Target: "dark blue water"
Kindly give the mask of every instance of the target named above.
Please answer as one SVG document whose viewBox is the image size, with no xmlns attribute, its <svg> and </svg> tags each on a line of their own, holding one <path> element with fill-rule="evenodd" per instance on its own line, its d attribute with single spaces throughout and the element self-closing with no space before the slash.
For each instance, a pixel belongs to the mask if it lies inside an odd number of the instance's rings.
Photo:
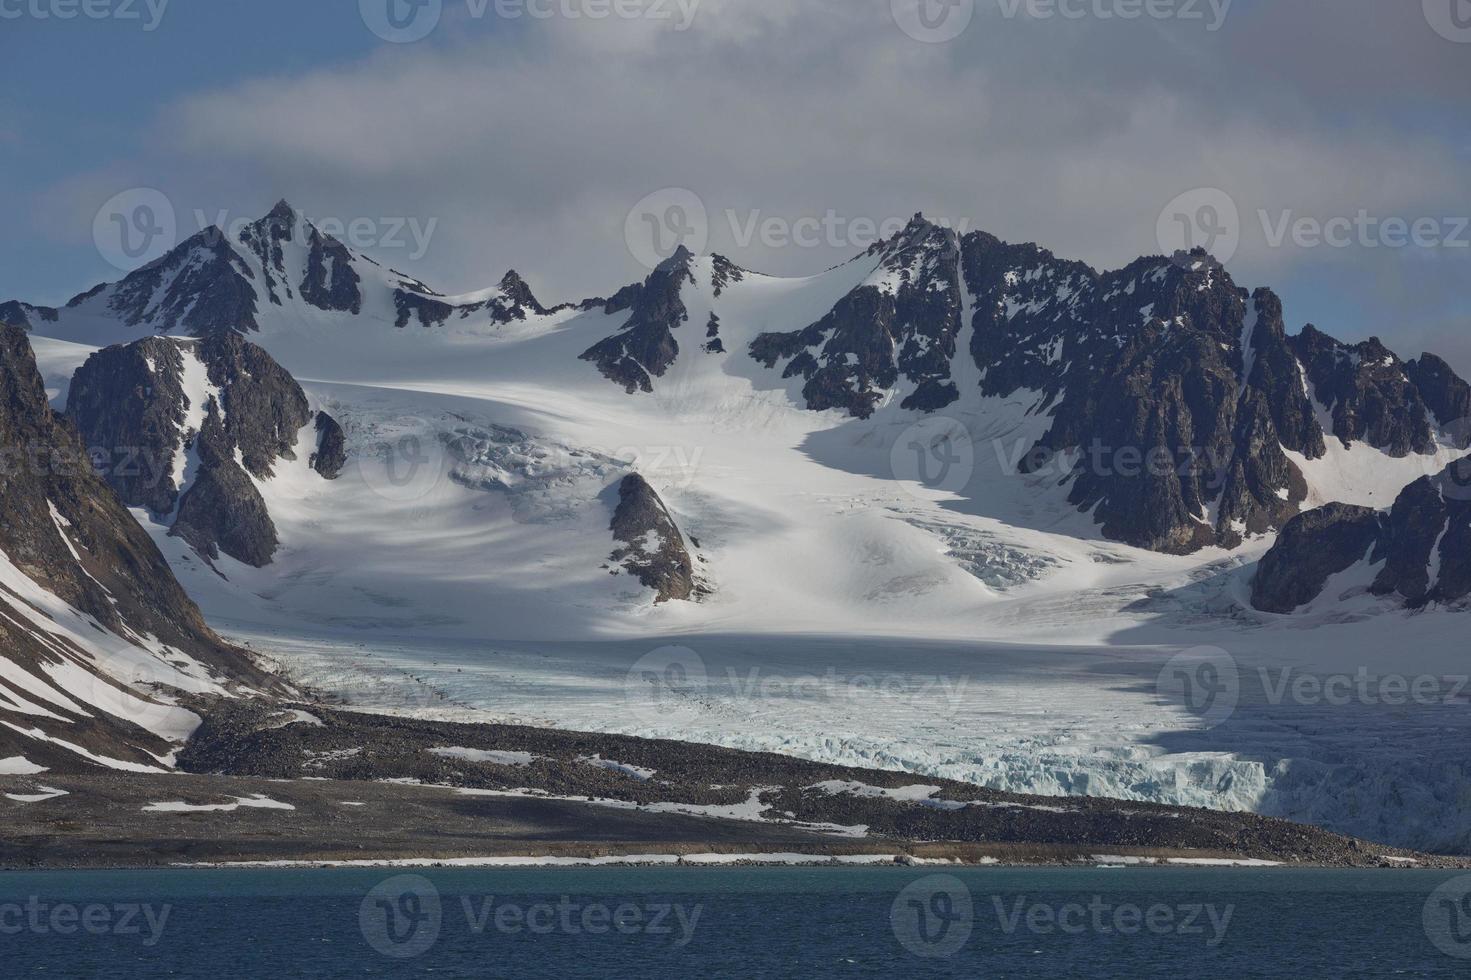
<svg viewBox="0 0 1471 980">
<path fill-rule="evenodd" d="M 1007 977 L 1461 977 L 1471 974 L 1471 879 L 1450 872 L 1133 869 L 1124 870 L 694 869 L 379 870 L 240 870 L 0 874 L 0 976 L 14 977 L 132 978 L 591 977 L 871 977 L 903 975 Z"/>
</svg>

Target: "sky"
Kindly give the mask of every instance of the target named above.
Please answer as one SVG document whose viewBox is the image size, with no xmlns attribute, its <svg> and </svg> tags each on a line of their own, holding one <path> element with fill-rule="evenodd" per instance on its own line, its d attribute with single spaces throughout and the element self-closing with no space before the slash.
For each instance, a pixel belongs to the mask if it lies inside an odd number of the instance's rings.
<svg viewBox="0 0 1471 980">
<path fill-rule="evenodd" d="M 98 241 L 107 214 L 146 191 L 172 213 L 171 237 L 261 215 L 282 197 L 317 222 L 355 231 L 353 245 L 449 294 L 484 288 L 514 266 L 547 303 L 607 293 L 646 274 L 653 231 L 685 230 L 687 240 L 764 273 L 811 275 L 852 256 L 916 212 L 1111 269 L 1188 243 L 1210 246 L 1242 286 L 1270 285 L 1283 296 L 1290 330 L 1309 322 L 1351 341 L 1376 335 L 1407 356 L 1434 349 L 1471 372 L 1471 0 L 311 0 L 0 0 L 0 298 L 53 304 L 122 273 L 132 259 Z"/>
</svg>

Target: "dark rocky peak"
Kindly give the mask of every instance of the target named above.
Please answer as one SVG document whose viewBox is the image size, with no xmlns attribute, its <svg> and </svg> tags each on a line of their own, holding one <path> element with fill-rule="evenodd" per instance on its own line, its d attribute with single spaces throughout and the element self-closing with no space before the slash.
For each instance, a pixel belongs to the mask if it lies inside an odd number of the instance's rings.
<svg viewBox="0 0 1471 980">
<path fill-rule="evenodd" d="M 855 418 L 869 418 L 888 394 L 902 384 L 912 387 L 901 403 L 902 408 L 930 412 L 946 407 L 961 396 L 951 377 L 962 317 L 959 240 L 954 232 L 916 216 L 900 234 L 871 248 L 867 255 L 881 259 L 871 278 L 844 296 L 825 317 L 801 330 L 760 334 L 751 344 L 749 354 L 770 369 L 785 361 L 783 378 L 802 378 L 805 403 L 810 410 L 842 409 Z"/>
<path fill-rule="evenodd" d="M 1406 365 L 1406 374 L 1414 384 L 1433 415 L 1447 441 L 1459 449 L 1471 448 L 1471 386 L 1457 375 L 1447 362 L 1434 354 L 1426 353 Z"/>
<path fill-rule="evenodd" d="M 537 299 L 530 287 L 514 269 L 508 271 L 499 284 L 499 288 L 505 295 L 508 307 L 523 312 L 520 318 L 524 319 L 524 313 L 528 310 L 539 315 L 544 315 L 547 311 Z"/>
<path fill-rule="evenodd" d="M 611 560 L 625 572 L 637 578 L 646 587 L 657 591 L 656 603 L 696 599 L 707 593 L 696 577 L 693 561 L 685 544 L 685 538 L 662 500 L 645 478 L 638 474 L 630 474 L 619 483 L 616 506 L 610 528 L 614 538 L 621 546 L 611 554 Z"/>
<path fill-rule="evenodd" d="M 217 332 L 251 333 L 258 330 L 254 273 L 230 245 L 221 231 L 212 227 L 189 238 L 162 257 L 128 275 L 112 289 L 107 308 L 129 326 L 147 325 L 159 333 L 184 332 L 199 338 Z"/>
<path fill-rule="evenodd" d="M 1328 412 L 1333 424 L 1333 434 L 1346 446 L 1361 440 L 1395 457 L 1433 452 L 1435 443 L 1427 408 L 1417 386 L 1411 381 L 1405 366 L 1377 337 L 1355 345 L 1341 343 L 1309 324 L 1290 343 L 1307 376 L 1315 401 Z"/>
<path fill-rule="evenodd" d="M 1296 358 L 1286 331 L 1280 299 L 1269 289 L 1262 287 L 1253 294 L 1249 324 L 1243 328 L 1242 362 L 1243 397 L 1249 391 L 1260 393 L 1265 408 L 1270 414 L 1282 446 L 1311 459 L 1321 458 L 1326 452 L 1323 431 L 1317 420 L 1312 402 L 1308 395 L 1304 373 Z"/>
<path fill-rule="evenodd" d="M 1248 298 L 1221 266 L 1202 251 L 1171 258 L 1149 257 L 1096 279 L 1089 301 L 1086 285 L 1066 309 L 1053 311 L 1061 368 L 1052 425 L 1023 464 L 1031 472 L 1060 458 L 1073 460 L 1068 501 L 1094 514 L 1106 537 L 1158 551 L 1186 554 L 1210 545 L 1236 547 L 1246 535 L 1272 530 L 1295 514 L 1308 489 L 1302 475 L 1283 452 L 1279 423 L 1289 428 L 1287 443 L 1321 453 L 1296 369 L 1281 340 L 1280 315 L 1268 293 L 1252 299 L 1254 319 L 1248 319 Z M 1265 311 L 1265 328 L 1255 330 Z"/>
<path fill-rule="evenodd" d="M 594 345 L 581 355 L 581 359 L 594 363 L 605 377 L 623 386 L 628 393 L 653 392 L 653 379 L 664 375 L 677 358 L 680 347 L 673 334 L 690 318 L 681 294 L 683 284 L 696 284 L 692 270 L 693 254 L 681 244 L 671 257 L 662 262 L 637 291 L 626 295 L 632 302 L 630 318 L 619 332 Z"/>
<path fill-rule="evenodd" d="M 268 300 L 275 305 L 283 305 L 283 298 L 295 298 L 295 287 L 287 270 L 284 246 L 296 240 L 302 219 L 292 206 L 283 199 L 266 215 L 242 230 L 240 236 L 241 245 L 254 253 L 262 266 Z"/>
<path fill-rule="evenodd" d="M 1082 329 L 1097 292 L 1098 274 L 1084 263 L 1061 260 L 1035 244 L 1012 245 L 984 232 L 971 232 L 961 240 L 961 262 L 966 284 L 974 299 L 970 354 L 982 371 L 982 393 L 1003 398 L 1023 389 L 1041 392 L 1044 408 L 1062 392 L 1065 368 L 1078 358 L 1091 359 L 1091 346 Z"/>
<path fill-rule="evenodd" d="M 276 533 L 252 477 L 268 479 L 280 459 L 295 460 L 294 446 L 312 418 L 303 389 L 264 350 L 233 333 L 217 333 L 194 343 L 156 337 L 107 348 L 92 355 L 76 373 L 69 390 L 67 413 L 103 465 L 102 475 L 128 506 L 146 506 L 162 520 L 173 518 L 175 529 L 203 555 L 214 559 L 221 552 L 249 564 L 266 564 L 275 550 Z M 335 422 L 318 420 L 316 469 L 330 480 L 345 457 L 341 440 L 331 437 Z"/>
</svg>

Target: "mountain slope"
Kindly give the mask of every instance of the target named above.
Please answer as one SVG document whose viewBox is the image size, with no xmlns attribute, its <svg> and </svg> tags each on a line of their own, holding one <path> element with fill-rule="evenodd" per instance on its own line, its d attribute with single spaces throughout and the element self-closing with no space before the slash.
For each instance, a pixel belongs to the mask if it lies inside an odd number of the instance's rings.
<svg viewBox="0 0 1471 980">
<path fill-rule="evenodd" d="M 198 723 L 198 717 L 175 702 L 181 694 L 218 694 L 271 683 L 241 652 L 224 644 L 208 628 L 152 542 L 97 475 L 75 431 L 50 409 L 28 340 L 20 328 L 0 327 L 0 440 L 8 451 L 0 477 L 0 765 L 12 771 L 91 768 L 165 769 L 176 746 Z"/>
</svg>

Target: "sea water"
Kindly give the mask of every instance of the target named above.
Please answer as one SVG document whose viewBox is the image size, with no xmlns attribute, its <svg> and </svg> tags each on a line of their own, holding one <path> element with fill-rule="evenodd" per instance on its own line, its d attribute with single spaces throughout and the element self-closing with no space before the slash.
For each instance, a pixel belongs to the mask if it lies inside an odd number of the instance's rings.
<svg viewBox="0 0 1471 980">
<path fill-rule="evenodd" d="M 591 977 L 886 977 L 914 975 L 1013 978 L 1459 977 L 1471 974 L 1471 879 L 1455 872 L 1131 867 L 1058 869 L 916 868 L 614 868 L 502 869 L 239 869 L 8 873 L 0 877 L 0 977 L 132 978 Z"/>
</svg>

